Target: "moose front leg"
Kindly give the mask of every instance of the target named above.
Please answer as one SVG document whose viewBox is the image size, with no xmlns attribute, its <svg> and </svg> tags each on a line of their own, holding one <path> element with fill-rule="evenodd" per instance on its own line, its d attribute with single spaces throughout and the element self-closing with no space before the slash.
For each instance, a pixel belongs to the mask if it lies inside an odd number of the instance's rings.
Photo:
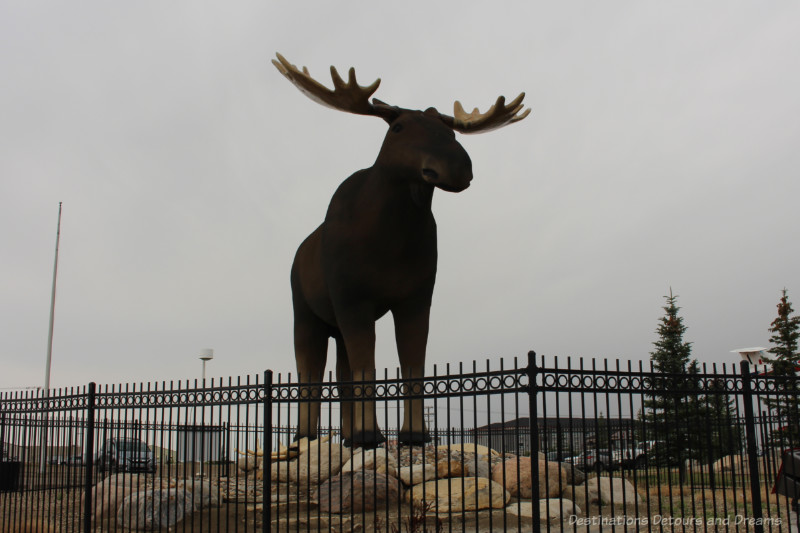
<svg viewBox="0 0 800 533">
<path fill-rule="evenodd" d="M 386 440 L 378 426 L 374 397 L 375 391 L 374 382 L 376 377 L 375 364 L 375 326 L 372 320 L 352 320 L 340 321 L 340 329 L 343 337 L 353 382 L 353 386 L 346 390 L 353 402 L 344 402 L 343 408 L 349 411 L 343 414 L 343 424 L 347 425 L 346 429 L 353 428 L 348 442 L 345 434 L 345 444 L 353 447 L 374 448 Z"/>
<path fill-rule="evenodd" d="M 395 333 L 403 380 L 420 380 L 418 381 L 407 381 L 408 385 L 407 392 L 412 395 L 421 397 L 404 400 L 404 421 L 398 437 L 400 444 L 422 445 L 430 441 L 430 436 L 426 428 L 423 414 L 424 400 L 421 396 L 424 391 L 424 377 L 425 357 L 428 334 L 430 306 L 425 305 L 407 312 L 401 311 L 394 311 Z"/>
</svg>

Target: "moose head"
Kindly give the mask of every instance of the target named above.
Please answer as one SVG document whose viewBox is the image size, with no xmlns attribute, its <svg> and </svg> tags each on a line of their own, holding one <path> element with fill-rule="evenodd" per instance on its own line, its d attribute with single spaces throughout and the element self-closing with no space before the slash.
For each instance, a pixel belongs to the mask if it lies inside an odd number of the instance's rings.
<svg viewBox="0 0 800 533">
<path fill-rule="evenodd" d="M 374 166 L 358 171 L 345 180 L 333 195 L 323 223 L 303 241 L 297 251 L 291 273 L 294 314 L 294 339 L 298 378 L 304 384 L 321 382 L 325 370 L 328 338 L 335 338 L 337 350 L 337 375 L 342 395 L 342 434 L 347 444 L 372 447 L 384 440 L 377 423 L 374 401 L 369 400 L 370 387 L 358 387 L 359 396 L 353 395 L 353 383 L 375 380 L 375 322 L 389 311 L 393 315 L 397 348 L 403 379 L 423 378 L 431 302 L 437 267 L 437 237 L 431 204 L 434 188 L 457 193 L 467 188 L 473 178 L 471 160 L 454 133 L 483 133 L 524 119 L 531 110 L 523 108 L 524 92 L 507 104 L 501 95 L 486 113 L 466 112 L 457 100 L 451 117 L 431 108 L 421 111 L 394 107 L 371 97 L 380 84 L 380 79 L 365 87 L 359 85 L 352 67 L 346 83 L 332 66 L 333 91 L 313 79 L 306 68 L 300 70 L 279 54 L 272 64 L 307 97 L 323 105 L 345 112 L 381 117 L 390 125 Z M 430 440 L 423 422 L 423 402 L 419 399 L 407 399 L 399 441 L 416 445 Z M 316 438 L 320 412 L 318 403 L 304 403 L 299 418 L 297 437 Z"/>
</svg>

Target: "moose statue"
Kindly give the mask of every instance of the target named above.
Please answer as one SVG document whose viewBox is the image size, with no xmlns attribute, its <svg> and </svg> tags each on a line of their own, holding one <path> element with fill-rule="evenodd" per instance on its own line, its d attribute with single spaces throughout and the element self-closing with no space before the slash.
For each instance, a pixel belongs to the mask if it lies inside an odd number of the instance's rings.
<svg viewBox="0 0 800 533">
<path fill-rule="evenodd" d="M 473 177 L 471 159 L 455 137 L 455 133 L 481 133 L 525 119 L 531 109 L 523 110 L 524 92 L 507 105 L 502 95 L 486 113 L 466 113 L 458 100 L 454 105 L 454 116 L 443 115 L 433 108 L 422 111 L 399 108 L 370 98 L 380 85 L 380 79 L 365 87 L 358 85 L 353 67 L 346 83 L 332 65 L 333 91 L 313 79 L 306 68 L 300 70 L 279 54 L 272 64 L 311 100 L 344 112 L 381 117 L 390 125 L 373 167 L 356 172 L 341 183 L 331 200 L 323 223 L 306 238 L 298 248 L 290 273 L 294 315 L 294 341 L 298 379 L 310 401 L 302 404 L 296 438 L 316 438 L 321 407 L 310 384 L 321 383 L 326 365 L 328 338 L 336 340 L 336 370 L 342 398 L 342 436 L 346 446 L 375 447 L 385 440 L 378 426 L 375 406 L 370 387 L 358 385 L 375 379 L 375 321 L 390 311 L 393 315 L 397 348 L 403 380 L 418 383 L 423 378 L 431 303 L 437 268 L 437 229 L 431 207 L 434 188 L 456 193 L 468 188 Z M 421 444 L 430 440 L 423 418 L 423 401 L 418 397 L 404 400 L 404 419 L 398 438 L 402 444 Z"/>
</svg>

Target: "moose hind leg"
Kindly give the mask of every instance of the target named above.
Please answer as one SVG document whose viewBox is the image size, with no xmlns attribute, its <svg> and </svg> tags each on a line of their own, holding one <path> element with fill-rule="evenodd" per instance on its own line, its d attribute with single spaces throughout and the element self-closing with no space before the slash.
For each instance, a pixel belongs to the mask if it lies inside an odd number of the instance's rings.
<svg viewBox="0 0 800 533">
<path fill-rule="evenodd" d="M 354 409 L 355 407 L 352 398 L 352 374 L 345 344 L 340 334 L 335 336 L 337 351 L 336 371 L 337 375 L 337 385 L 340 402 L 341 416 L 341 433 L 343 444 L 348 447 L 352 446 Z"/>
<path fill-rule="evenodd" d="M 321 384 L 323 377 L 327 359 L 328 331 L 323 322 L 315 317 L 310 317 L 306 320 L 295 313 L 294 342 L 300 396 L 298 427 L 295 440 L 307 437 L 311 440 L 316 439 L 320 416 L 320 403 L 318 399 L 321 392 L 319 386 L 311 386 L 307 384 Z"/>
</svg>

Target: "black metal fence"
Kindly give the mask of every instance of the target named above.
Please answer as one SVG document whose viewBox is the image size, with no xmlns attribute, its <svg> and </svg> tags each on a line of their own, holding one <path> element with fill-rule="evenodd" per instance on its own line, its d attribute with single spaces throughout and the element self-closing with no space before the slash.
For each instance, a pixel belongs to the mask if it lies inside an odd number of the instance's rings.
<svg viewBox="0 0 800 533">
<path fill-rule="evenodd" d="M 781 377 L 743 365 L 704 367 L 694 374 L 668 375 L 639 365 L 577 360 L 538 360 L 531 353 L 525 366 L 436 366 L 429 377 L 409 381 L 387 374 L 372 383 L 301 383 L 272 375 L 238 380 L 85 387 L 56 391 L 5 393 L 0 398 L 0 531 L 78 532 L 123 531 L 541 531 L 791 531 L 791 499 L 772 492 L 785 449 L 798 447 L 800 388 L 797 376 Z M 354 429 L 341 425 L 342 413 L 349 408 L 362 417 L 349 416 L 350 424 L 364 426 L 370 412 L 386 441 L 373 451 L 343 445 Z M 404 412 L 409 408 L 422 415 L 410 425 L 427 433 L 428 444 L 404 447 Z M 315 440 L 295 440 L 302 414 L 319 411 Z"/>
</svg>

